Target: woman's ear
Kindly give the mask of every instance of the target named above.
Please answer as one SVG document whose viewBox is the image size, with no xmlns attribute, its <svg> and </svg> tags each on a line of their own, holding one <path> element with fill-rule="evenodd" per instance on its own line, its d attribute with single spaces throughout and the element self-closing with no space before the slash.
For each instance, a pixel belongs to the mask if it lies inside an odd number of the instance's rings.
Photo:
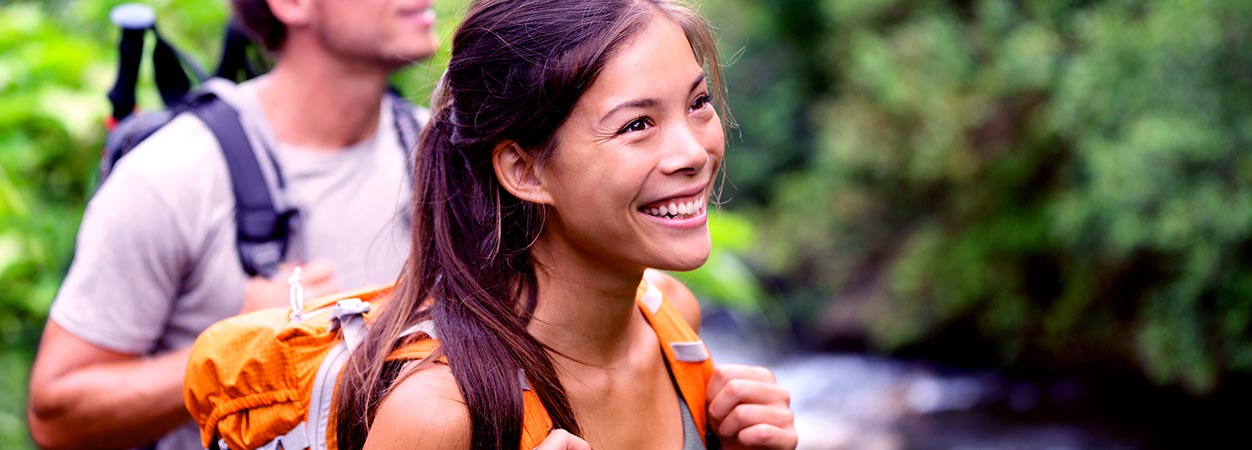
<svg viewBox="0 0 1252 450">
<path fill-rule="evenodd" d="M 515 142 L 511 141 L 500 142 L 493 150 L 492 157 L 493 168 L 497 177 L 504 189 L 517 198 L 527 202 L 547 205 L 551 204 L 551 196 L 542 183 L 539 174 L 540 169 L 534 159 Z"/>
<path fill-rule="evenodd" d="M 266 0 L 270 10 L 274 17 L 286 27 L 306 25 L 310 20 L 312 13 L 313 1 L 309 0 Z"/>
</svg>

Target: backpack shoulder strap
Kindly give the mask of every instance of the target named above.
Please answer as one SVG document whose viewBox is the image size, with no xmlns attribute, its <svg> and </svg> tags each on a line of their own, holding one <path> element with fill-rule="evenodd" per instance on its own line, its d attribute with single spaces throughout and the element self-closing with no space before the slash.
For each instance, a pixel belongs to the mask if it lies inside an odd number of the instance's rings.
<svg viewBox="0 0 1252 450">
<path fill-rule="evenodd" d="M 393 119 L 399 143 L 408 164 L 406 175 L 412 181 L 413 170 L 415 163 L 415 152 L 422 129 L 426 126 L 430 119 L 429 111 L 413 104 L 393 89 L 389 89 L 386 95 L 390 98 Z"/>
<path fill-rule="evenodd" d="M 704 343 L 673 304 L 666 300 L 661 290 L 646 280 L 639 287 L 640 294 L 637 303 L 641 311 L 656 333 L 672 375 L 683 399 L 690 411 L 702 441 L 707 445 L 706 389 L 714 370 L 712 359 Z"/>
<path fill-rule="evenodd" d="M 193 99 L 189 109 L 208 126 L 218 141 L 228 166 L 235 203 L 237 250 L 244 269 L 250 276 L 269 276 L 276 273 L 287 248 L 287 238 L 290 234 L 297 218 L 297 210 L 293 209 L 278 212 L 254 151 L 242 126 L 238 112 L 228 104 L 211 93 L 203 93 Z"/>
<path fill-rule="evenodd" d="M 416 150 L 422 129 L 429 123 L 430 115 L 429 110 L 414 105 L 401 95 L 395 89 L 389 88 L 386 95 L 390 98 L 392 117 L 405 163 L 404 177 L 409 183 L 411 189 L 416 187 L 416 180 L 413 178 L 416 170 Z M 402 214 L 407 223 L 411 226 L 413 214 L 411 205 L 405 205 Z"/>
<path fill-rule="evenodd" d="M 409 155 L 416 145 L 422 129 L 429 120 L 429 113 L 424 109 L 413 104 L 394 89 L 387 89 L 387 95 L 391 100 L 394 125 L 401 148 Z"/>
</svg>

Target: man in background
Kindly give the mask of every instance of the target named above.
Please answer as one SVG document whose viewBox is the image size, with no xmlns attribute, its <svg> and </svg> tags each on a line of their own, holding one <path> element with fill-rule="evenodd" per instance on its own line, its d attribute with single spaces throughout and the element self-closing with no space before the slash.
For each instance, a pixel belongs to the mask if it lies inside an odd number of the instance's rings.
<svg viewBox="0 0 1252 450">
<path fill-rule="evenodd" d="M 300 225 L 289 238 L 285 269 L 271 278 L 246 276 L 237 253 L 234 202 L 229 171 L 216 138 L 193 113 L 176 117 L 121 160 L 88 205 L 80 228 L 74 261 L 53 304 L 32 373 L 28 418 L 35 443 L 45 449 L 133 448 L 180 449 L 202 448 L 199 432 L 183 406 L 182 386 L 189 349 L 197 335 L 213 322 L 240 313 L 288 304 L 287 274 L 299 263 L 306 297 L 364 285 L 393 282 L 408 254 L 409 228 L 401 210 L 408 200 L 410 168 L 397 134 L 398 118 L 386 94 L 388 76 L 405 65 L 432 55 L 438 44 L 428 0 L 403 5 L 387 0 L 231 0 L 235 19 L 276 57 L 271 73 L 239 85 L 215 86 L 216 96 L 238 111 L 243 127 L 258 155 L 273 157 L 273 163 L 260 165 L 282 177 L 281 201 L 299 209 Z"/>
</svg>

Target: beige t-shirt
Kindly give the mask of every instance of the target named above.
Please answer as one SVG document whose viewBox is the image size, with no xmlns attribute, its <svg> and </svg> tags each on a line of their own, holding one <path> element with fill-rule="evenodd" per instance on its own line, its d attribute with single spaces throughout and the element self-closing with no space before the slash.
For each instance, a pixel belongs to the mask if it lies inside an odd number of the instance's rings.
<svg viewBox="0 0 1252 450">
<path fill-rule="evenodd" d="M 92 343 L 121 352 L 152 356 L 190 346 L 198 334 L 210 324 L 240 312 L 246 280 L 236 249 L 234 201 L 228 170 L 217 142 L 204 123 L 191 114 L 181 114 L 122 159 L 88 205 L 81 224 L 74 260 L 52 307 L 51 319 L 69 332 Z M 284 175 L 285 189 L 275 200 L 298 206 L 301 216 L 300 228 L 289 238 L 288 261 L 307 261 L 324 258 L 333 262 L 336 280 L 343 289 L 394 282 L 409 251 L 409 224 L 403 212 L 410 193 L 405 154 L 400 147 L 389 98 L 382 101 L 377 132 L 364 142 L 333 152 L 316 152 L 276 143 L 257 102 L 257 87 L 270 80 L 264 77 L 238 85 L 215 85 L 211 88 L 239 111 L 255 150 L 264 151 L 261 142 L 268 142 Z M 201 448 L 197 427 L 191 421 L 162 438 L 157 449 Z"/>
</svg>

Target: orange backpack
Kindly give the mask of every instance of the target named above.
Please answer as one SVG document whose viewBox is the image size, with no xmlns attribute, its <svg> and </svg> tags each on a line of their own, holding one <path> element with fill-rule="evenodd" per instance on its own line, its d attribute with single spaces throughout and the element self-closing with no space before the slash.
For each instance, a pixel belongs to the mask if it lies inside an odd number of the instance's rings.
<svg viewBox="0 0 1252 450">
<path fill-rule="evenodd" d="M 185 378 L 184 397 L 187 408 L 200 427 L 202 442 L 206 448 L 233 449 L 336 450 L 337 433 L 330 413 L 338 377 L 353 348 L 362 340 L 372 310 L 379 310 L 388 302 L 392 287 L 380 287 L 331 295 L 300 305 L 293 291 L 293 307 L 262 310 L 222 320 L 202 332 L 193 346 Z M 684 402 L 688 406 L 702 441 L 706 434 L 705 390 L 714 368 L 704 343 L 656 287 L 645 280 L 640 286 L 637 304 L 662 343 L 663 351 Z M 553 424 L 537 396 L 523 382 L 524 423 L 521 450 L 539 446 Z M 427 330 L 427 338 L 408 344 L 390 355 L 389 360 L 417 360 L 427 358 L 439 345 Z"/>
</svg>

